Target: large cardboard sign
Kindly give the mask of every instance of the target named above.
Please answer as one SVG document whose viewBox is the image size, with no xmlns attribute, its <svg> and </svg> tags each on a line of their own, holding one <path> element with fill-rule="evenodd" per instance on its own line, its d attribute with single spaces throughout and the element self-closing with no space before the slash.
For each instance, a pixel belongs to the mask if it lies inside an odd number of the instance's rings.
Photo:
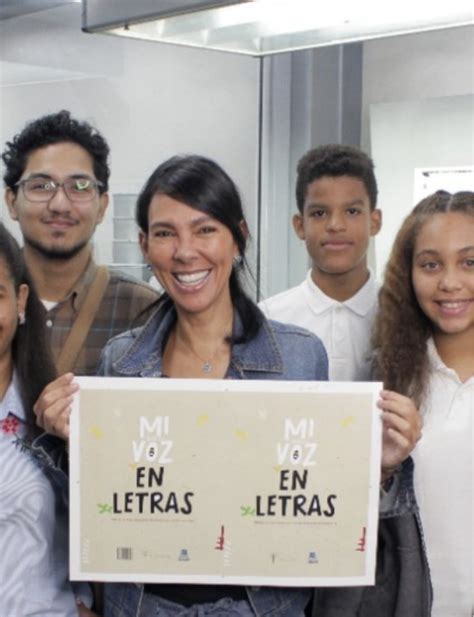
<svg viewBox="0 0 474 617">
<path fill-rule="evenodd" d="M 373 585 L 374 579 L 381 454 L 381 421 L 375 403 L 382 384 L 304 382 L 95 378 L 77 378 L 80 387 L 71 416 L 70 464 L 71 482 L 71 578 L 79 580 L 304 586 Z"/>
</svg>

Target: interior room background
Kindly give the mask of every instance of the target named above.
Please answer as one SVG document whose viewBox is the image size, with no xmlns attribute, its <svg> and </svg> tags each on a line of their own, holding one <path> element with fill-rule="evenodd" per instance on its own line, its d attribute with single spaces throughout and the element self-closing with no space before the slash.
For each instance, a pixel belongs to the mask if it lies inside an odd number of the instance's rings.
<svg viewBox="0 0 474 617">
<path fill-rule="evenodd" d="M 371 248 L 370 263 L 380 278 L 396 230 L 421 193 L 454 182 L 448 172 L 472 168 L 474 156 L 474 27 L 468 26 L 281 54 L 260 59 L 234 54 L 81 32 L 81 4 L 64 1 L 61 6 L 0 20 L 0 140 L 2 146 L 33 117 L 67 108 L 73 115 L 91 122 L 104 134 L 111 148 L 111 203 L 107 217 L 97 230 L 94 241 L 95 259 L 146 278 L 150 275 L 142 264 L 133 217 L 134 200 L 145 179 L 162 160 L 177 153 L 198 153 L 218 160 L 240 187 L 252 236 L 250 255 L 259 297 L 266 297 L 301 281 L 308 267 L 306 252 L 292 230 L 291 218 L 295 210 L 294 186 L 296 162 L 308 148 L 333 141 L 360 146 L 374 158 L 379 186 L 379 202 L 384 218 L 383 229 Z M 19 239 L 18 226 L 10 220 L 2 199 L 0 207 L 1 219 Z M 464 175 L 464 182 L 472 182 L 472 172 Z M 425 187 L 419 180 L 429 178 Z"/>
</svg>

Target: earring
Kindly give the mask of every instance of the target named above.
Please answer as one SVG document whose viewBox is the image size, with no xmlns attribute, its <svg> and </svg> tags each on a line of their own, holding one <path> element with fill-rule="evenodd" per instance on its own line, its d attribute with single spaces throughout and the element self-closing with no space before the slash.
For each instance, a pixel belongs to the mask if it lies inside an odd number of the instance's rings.
<svg viewBox="0 0 474 617">
<path fill-rule="evenodd" d="M 233 266 L 236 268 L 238 268 L 242 266 L 243 262 L 243 257 L 239 254 L 233 258 Z"/>
<path fill-rule="evenodd" d="M 25 314 L 24 312 L 20 312 L 18 316 L 18 321 L 19 325 L 23 325 L 26 323 L 26 319 Z"/>
</svg>

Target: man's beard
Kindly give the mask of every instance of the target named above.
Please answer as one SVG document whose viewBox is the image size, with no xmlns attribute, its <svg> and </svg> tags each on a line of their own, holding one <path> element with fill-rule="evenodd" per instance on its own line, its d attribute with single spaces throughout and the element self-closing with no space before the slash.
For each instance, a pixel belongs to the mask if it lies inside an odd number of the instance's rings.
<svg viewBox="0 0 474 617">
<path fill-rule="evenodd" d="M 48 247 L 37 241 L 24 235 L 24 243 L 32 248 L 44 257 L 53 260 L 67 260 L 72 258 L 79 254 L 88 243 L 90 239 L 87 239 L 69 248 L 53 247 Z"/>
</svg>

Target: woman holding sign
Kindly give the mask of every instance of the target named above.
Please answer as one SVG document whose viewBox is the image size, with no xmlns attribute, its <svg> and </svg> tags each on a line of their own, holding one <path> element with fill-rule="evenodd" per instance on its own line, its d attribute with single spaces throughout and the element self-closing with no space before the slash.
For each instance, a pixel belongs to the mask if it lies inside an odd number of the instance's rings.
<svg viewBox="0 0 474 617">
<path fill-rule="evenodd" d="M 100 373 L 107 375 L 145 375 L 178 378 L 327 380 L 327 356 L 322 343 L 315 336 L 295 327 L 267 322 L 257 307 L 245 294 L 239 277 L 245 263 L 245 251 L 248 233 L 238 192 L 233 182 L 214 162 L 200 157 L 183 157 L 176 157 L 162 164 L 151 176 L 138 199 L 136 212 L 142 250 L 156 277 L 166 292 L 161 298 L 155 315 L 137 337 L 128 333 L 110 343 L 103 355 Z M 310 598 L 310 590 L 292 589 L 252 590 L 237 586 L 155 585 L 145 587 L 144 601 L 149 607 L 143 615 L 173 615 L 189 606 L 190 614 L 198 614 L 196 605 L 201 605 L 202 614 L 253 616 L 271 611 L 276 615 L 302 616 Z M 106 590 L 106 606 L 113 607 L 109 614 L 114 615 L 122 602 L 123 586 L 110 584 Z M 137 603 L 142 590 L 135 587 Z M 129 586 L 126 592 L 130 598 L 131 590 Z"/>
<path fill-rule="evenodd" d="M 187 378 L 289 380 L 326 380 L 328 368 L 326 350 L 316 336 L 300 328 L 267 320 L 245 292 L 240 278 L 246 265 L 245 256 L 248 232 L 238 191 L 231 179 L 214 161 L 198 156 L 172 157 L 159 166 L 150 177 L 138 199 L 136 213 L 142 251 L 165 292 L 158 302 L 155 312 L 144 327 L 118 336 L 109 342 L 102 355 L 99 374 L 109 376 L 129 376 Z M 106 584 L 105 617 L 202 616 L 221 617 L 231 615 L 249 617 L 268 615 L 275 617 L 303 617 L 311 598 L 311 589 L 279 588 L 249 588 L 234 586 Z M 41 422 L 66 437 L 70 398 L 76 389 L 70 374 L 61 378 L 45 392 L 37 408 Z M 386 466 L 391 468 L 407 457 L 418 437 L 417 423 L 410 422 L 410 410 L 405 427 L 389 423 L 400 438 L 388 440 L 383 454 Z"/>
</svg>

